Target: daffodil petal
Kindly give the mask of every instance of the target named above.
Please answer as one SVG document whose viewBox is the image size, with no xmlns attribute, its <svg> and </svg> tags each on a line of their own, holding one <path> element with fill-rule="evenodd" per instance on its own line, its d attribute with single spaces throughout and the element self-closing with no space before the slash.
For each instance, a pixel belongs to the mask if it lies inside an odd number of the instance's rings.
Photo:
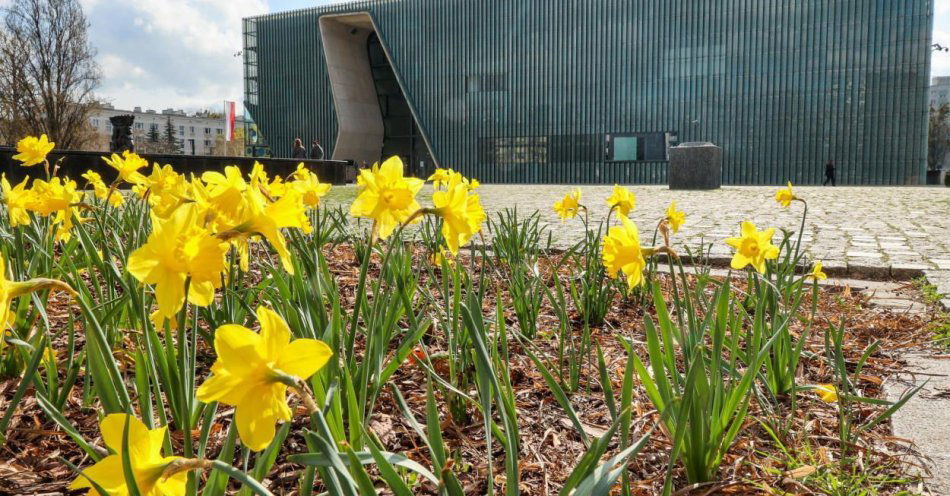
<svg viewBox="0 0 950 496">
<path fill-rule="evenodd" d="M 220 362 L 227 364 L 239 364 L 250 367 L 261 361 L 259 350 L 264 346 L 260 335 L 242 326 L 234 324 L 227 324 L 218 327 L 215 333 L 215 341 L 214 346 Z"/>
<path fill-rule="evenodd" d="M 90 479 L 107 491 L 119 493 L 118 489 L 123 488 L 126 484 L 125 478 L 123 473 L 121 456 L 117 455 L 110 455 L 103 458 L 93 465 L 84 469 L 78 477 L 69 485 L 69 489 L 76 489 L 91 488 L 94 486 L 90 483 Z M 97 494 L 94 489 L 89 494 Z"/>
<path fill-rule="evenodd" d="M 274 416 L 263 414 L 259 406 L 252 404 L 242 404 L 237 407 L 234 417 L 238 430 L 241 441 L 252 451 L 260 451 L 266 448 L 273 439 L 275 435 L 276 429 L 275 424 L 277 420 Z"/>
<path fill-rule="evenodd" d="M 298 339 L 285 346 L 280 354 L 277 367 L 288 374 L 304 379 L 308 378 L 326 365 L 333 354 L 329 346 L 322 341 L 311 339 Z"/>
<path fill-rule="evenodd" d="M 289 327 L 282 317 L 272 310 L 263 306 L 259 306 L 256 313 L 262 329 L 260 334 L 265 355 L 270 360 L 278 360 L 281 356 L 281 351 L 285 349 L 290 342 L 292 335 Z"/>
</svg>

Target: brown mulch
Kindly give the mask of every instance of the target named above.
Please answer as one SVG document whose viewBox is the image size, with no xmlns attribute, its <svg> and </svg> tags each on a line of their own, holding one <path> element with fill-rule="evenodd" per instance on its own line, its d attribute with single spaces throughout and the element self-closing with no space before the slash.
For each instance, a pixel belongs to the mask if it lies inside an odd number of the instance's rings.
<svg viewBox="0 0 950 496">
<path fill-rule="evenodd" d="M 800 393 L 794 418 L 786 409 L 770 414 L 753 400 L 748 420 L 720 468 L 720 483 L 698 487 L 689 494 L 809 493 L 799 480 L 809 467 L 790 467 L 760 422 L 768 418 L 785 420 L 789 433 L 783 441 L 791 451 L 808 440 L 819 464 L 832 464 L 839 452 L 836 407 L 817 400 L 811 393 Z M 847 329 L 849 361 L 856 361 L 867 345 L 880 339 L 882 348 L 871 356 L 857 386 L 865 396 L 882 398 L 882 381 L 903 366 L 898 350 L 928 343 L 927 316 L 902 314 L 868 307 L 868 295 L 842 286 L 823 287 L 819 295 L 818 311 L 806 349 L 816 356 L 802 358 L 800 384 L 831 382 L 831 372 L 823 362 L 824 328 L 843 323 Z M 521 492 L 530 495 L 555 495 L 586 449 L 538 371 L 516 340 L 510 341 L 510 380 L 516 395 L 520 440 Z M 0 448 L 0 494 L 61 493 L 75 476 L 61 458 L 83 467 L 91 461 L 40 409 L 29 392 L 17 409 L 7 434 L 9 439 Z M 504 453 L 499 442 L 493 441 L 493 480 L 488 480 L 483 423 L 472 407 L 464 419 L 453 418 L 439 394 L 444 439 L 467 494 L 484 494 L 490 482 L 498 491 L 511 482 L 504 479 Z M 633 301 L 617 296 L 604 325 L 590 330 L 592 342 L 601 346 L 612 377 L 614 392 L 619 391 L 626 355 L 618 337 L 630 338 L 644 358 L 643 315 L 649 311 Z M 389 389 L 383 390 L 368 425 L 389 451 L 400 452 L 429 467 L 428 451 L 403 417 Z M 594 357 L 582 365 L 580 388 L 569 396 L 589 435 L 599 436 L 611 423 Z M 631 463 L 629 472 L 633 495 L 658 494 L 669 463 L 669 439 L 658 429 L 642 452 Z M 859 462 L 884 468 L 899 477 L 904 467 L 898 462 L 913 450 L 905 441 L 892 438 L 887 422 L 870 431 L 859 450 Z M 298 433 L 308 420 L 298 417 L 279 459 L 264 483 L 276 494 L 295 494 L 302 468 L 285 460 L 286 455 L 308 450 Z M 63 413 L 89 441 L 101 445 L 97 425 L 98 411 L 93 394 L 78 387 L 69 393 Z M 353 306 L 360 262 L 349 246 L 326 247 L 326 255 L 347 309 Z M 403 394 L 418 420 L 424 424 L 426 372 L 408 359 L 389 382 Z M 545 298 L 534 344 L 549 357 L 556 357 L 558 321 Z M 657 415 L 638 382 L 633 403 L 633 433 L 637 438 L 656 424 Z M 55 329 L 64 330 L 71 311 L 80 330 L 82 321 L 67 299 L 53 295 L 48 310 Z M 226 434 L 230 418 L 227 407 L 220 406 L 207 454 L 214 457 Z M 493 315 L 497 288 L 504 287 L 506 276 L 495 266 L 491 271 L 483 312 Z M 14 379 L 0 380 L 0 415 L 6 409 L 18 383 Z M 423 340 L 430 355 L 447 349 L 442 334 L 435 328 Z M 67 353 L 65 332 L 59 332 L 53 345 L 63 362 Z M 584 329 L 575 311 L 569 326 L 577 340 Z M 538 269 L 549 277 L 554 272 L 554 260 L 542 258 Z M 132 363 L 127 351 L 115 352 L 124 372 Z M 879 407 L 860 406 L 859 416 L 868 418 L 880 411 Z M 513 328 L 518 322 L 509 304 L 504 318 Z M 676 469 L 677 488 L 686 487 L 684 471 Z M 433 495 L 435 489 L 421 482 L 414 490 Z M 420 271 L 421 285 L 432 284 L 425 272 Z M 186 436 L 175 430 L 173 437 L 179 445 Z M 906 287 L 909 297 L 921 300 L 911 286 Z M 76 336 L 77 352 L 82 346 L 82 336 Z M 378 277 L 378 267 L 372 268 L 370 278 Z M 562 267 L 559 276 L 566 279 L 568 270 Z M 804 325 L 800 321 L 793 330 L 800 333 Z M 260 280 L 260 272 L 253 271 L 252 280 Z M 206 368 L 211 356 L 199 360 Z M 735 286 L 741 290 L 744 282 L 736 279 Z M 417 252 L 420 264 L 426 255 Z M 83 385 L 82 371 L 77 385 Z M 440 360 L 433 361 L 439 372 Z M 470 263 L 466 256 L 459 263 Z"/>
</svg>

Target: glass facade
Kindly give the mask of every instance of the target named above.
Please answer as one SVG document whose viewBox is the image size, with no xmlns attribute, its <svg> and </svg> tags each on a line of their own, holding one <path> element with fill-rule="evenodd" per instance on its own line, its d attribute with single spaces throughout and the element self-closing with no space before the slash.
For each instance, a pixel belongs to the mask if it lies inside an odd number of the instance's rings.
<svg viewBox="0 0 950 496">
<path fill-rule="evenodd" d="M 289 156 L 293 138 L 320 139 L 331 156 L 338 123 L 318 20 L 323 15 L 367 12 L 416 126 L 436 161 L 487 182 L 548 183 L 666 183 L 666 146 L 673 142 L 709 141 L 723 147 L 723 182 L 729 184 L 821 183 L 826 160 L 835 159 L 840 184 L 919 184 L 923 179 L 926 163 L 928 85 L 933 6 L 931 0 L 381 0 L 352 2 L 251 18 L 245 21 L 246 105 L 276 156 Z"/>
</svg>

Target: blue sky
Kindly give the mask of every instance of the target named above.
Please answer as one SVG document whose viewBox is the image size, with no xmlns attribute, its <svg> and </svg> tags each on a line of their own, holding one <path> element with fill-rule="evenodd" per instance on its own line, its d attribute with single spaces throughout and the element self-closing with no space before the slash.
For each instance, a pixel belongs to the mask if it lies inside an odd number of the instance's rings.
<svg viewBox="0 0 950 496">
<path fill-rule="evenodd" d="M 234 55 L 242 49 L 241 18 L 249 16 L 339 2 L 339 0 L 81 0 L 91 25 L 90 38 L 98 50 L 98 59 L 103 71 L 103 81 L 98 95 L 120 108 L 139 106 L 159 110 L 170 107 L 194 110 L 204 108 L 220 108 L 226 99 L 240 102 L 243 98 L 242 59 Z M 950 47 L 950 0 L 935 0 L 934 42 Z M 932 76 L 950 76 L 950 52 L 934 53 Z M 1 7 L 11 0 L 0 0 Z"/>
</svg>

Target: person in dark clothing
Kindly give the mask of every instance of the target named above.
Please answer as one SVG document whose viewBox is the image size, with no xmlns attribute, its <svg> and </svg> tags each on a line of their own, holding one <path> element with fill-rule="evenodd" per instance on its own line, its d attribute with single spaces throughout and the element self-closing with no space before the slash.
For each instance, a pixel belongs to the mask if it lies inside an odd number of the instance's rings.
<svg viewBox="0 0 950 496">
<path fill-rule="evenodd" d="M 324 151 L 318 139 L 312 141 L 310 152 L 310 159 L 318 160 L 322 160 L 324 157 Z"/>
<path fill-rule="evenodd" d="M 306 148 L 302 144 L 301 138 L 296 138 L 293 147 L 292 158 L 297 159 L 307 159 L 307 152 Z"/>
<path fill-rule="evenodd" d="M 826 163 L 825 170 L 825 176 L 826 178 L 823 185 L 827 185 L 830 180 L 833 187 L 836 186 L 836 169 L 835 165 L 834 160 L 830 160 Z"/>
</svg>

